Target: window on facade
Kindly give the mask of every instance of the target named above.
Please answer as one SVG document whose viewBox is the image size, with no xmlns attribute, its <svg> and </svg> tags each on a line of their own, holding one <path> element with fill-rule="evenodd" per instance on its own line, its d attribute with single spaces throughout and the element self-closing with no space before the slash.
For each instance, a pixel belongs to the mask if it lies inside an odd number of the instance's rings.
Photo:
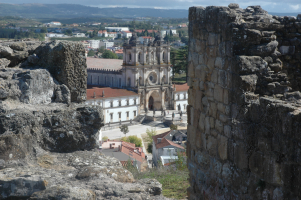
<svg viewBox="0 0 301 200">
<path fill-rule="evenodd" d="M 180 95 L 177 95 L 177 99 L 179 100 L 180 99 Z"/>
<path fill-rule="evenodd" d="M 184 99 L 186 99 L 186 94 L 184 94 Z"/>
<path fill-rule="evenodd" d="M 121 119 L 121 112 L 119 112 L 118 115 L 119 115 L 119 119 Z"/>
<path fill-rule="evenodd" d="M 110 102 L 110 107 L 113 107 L 113 101 Z"/>
<path fill-rule="evenodd" d="M 129 116 L 129 112 L 126 112 L 127 118 L 128 120 Z"/>
<path fill-rule="evenodd" d="M 184 104 L 184 111 L 186 108 L 186 104 Z"/>
<path fill-rule="evenodd" d="M 134 104 L 135 106 L 137 102 L 136 101 L 138 100 L 134 99 Z"/>
<path fill-rule="evenodd" d="M 113 113 L 110 113 L 110 119 L 112 122 L 113 118 Z"/>
<path fill-rule="evenodd" d="M 127 105 L 129 105 L 129 100 L 127 100 Z"/>
<path fill-rule="evenodd" d="M 121 106 L 121 100 L 119 100 L 119 106 Z"/>
<path fill-rule="evenodd" d="M 136 111 L 132 111 L 134 112 L 134 117 L 136 117 Z"/>
</svg>

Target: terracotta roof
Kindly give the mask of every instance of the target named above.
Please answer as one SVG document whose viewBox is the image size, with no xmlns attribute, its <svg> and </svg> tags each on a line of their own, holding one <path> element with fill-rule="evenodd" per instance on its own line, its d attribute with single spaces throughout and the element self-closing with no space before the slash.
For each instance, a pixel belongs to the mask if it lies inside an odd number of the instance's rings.
<svg viewBox="0 0 301 200">
<path fill-rule="evenodd" d="M 127 89 L 122 89 L 106 87 L 100 88 L 102 87 L 91 87 L 87 89 L 87 100 L 96 99 L 102 99 L 116 97 L 127 96 L 131 96 L 135 95 L 138 96 L 138 94 L 132 91 L 126 90 Z M 102 97 L 102 94 L 104 90 L 104 97 Z M 94 91 L 95 93 L 95 99 L 94 96 Z"/>
<path fill-rule="evenodd" d="M 129 31 L 124 31 L 122 32 L 129 33 L 133 33 Z"/>
<path fill-rule="evenodd" d="M 93 68 L 102 69 L 116 70 L 120 70 L 122 68 L 123 60 L 119 59 L 108 59 L 94 58 L 88 57 L 86 61 L 87 63 L 87 69 Z"/>
<path fill-rule="evenodd" d="M 165 136 L 166 136 L 172 131 L 169 131 L 158 135 L 156 135 L 152 137 L 154 142 L 155 142 L 156 149 L 162 148 L 168 146 L 174 146 L 178 148 L 184 149 L 184 147 L 171 141 L 166 139 Z M 158 140 L 158 138 L 162 138 L 160 143 L 159 144 L 157 138 Z"/>
<path fill-rule="evenodd" d="M 122 145 L 127 146 L 131 148 L 135 148 L 135 144 L 124 141 L 122 141 Z"/>
<path fill-rule="evenodd" d="M 181 84 L 175 84 L 176 92 L 183 91 L 188 91 L 189 87 L 187 83 L 183 84 L 179 85 Z"/>
<path fill-rule="evenodd" d="M 146 36 L 142 36 L 142 38 L 147 38 L 152 39 L 154 37 Z"/>
</svg>

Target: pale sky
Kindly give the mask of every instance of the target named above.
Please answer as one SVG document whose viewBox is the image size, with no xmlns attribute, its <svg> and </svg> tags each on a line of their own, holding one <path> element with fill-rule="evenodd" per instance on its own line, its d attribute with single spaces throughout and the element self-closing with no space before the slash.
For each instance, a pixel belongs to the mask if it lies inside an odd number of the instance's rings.
<svg viewBox="0 0 301 200">
<path fill-rule="evenodd" d="M 119 7 L 142 8 L 153 8 L 176 9 L 187 9 L 192 6 L 209 6 L 213 5 L 218 6 L 226 6 L 230 3 L 238 3 L 241 8 L 245 8 L 250 5 L 261 5 L 261 7 L 269 12 L 288 13 L 290 12 L 295 13 L 301 13 L 301 0 L 264 0 L 266 1 L 258 0 L 209 0 L 211 1 L 205 0 L 83 0 L 35 0 L 1 0 L 1 3 L 18 3 L 16 4 L 25 3 L 31 3 L 54 4 L 59 4 L 63 3 L 70 4 L 79 4 L 89 6 L 93 6 L 102 8 L 105 7 Z"/>
</svg>

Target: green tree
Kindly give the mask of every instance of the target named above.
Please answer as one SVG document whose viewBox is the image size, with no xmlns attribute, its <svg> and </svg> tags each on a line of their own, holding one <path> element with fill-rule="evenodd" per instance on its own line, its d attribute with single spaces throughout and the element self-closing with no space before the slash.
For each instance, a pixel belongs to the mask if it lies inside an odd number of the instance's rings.
<svg viewBox="0 0 301 200">
<path fill-rule="evenodd" d="M 118 59 L 118 56 L 116 54 L 109 50 L 104 50 L 103 55 L 102 53 L 102 58 L 114 59 Z"/>
<path fill-rule="evenodd" d="M 173 36 L 172 30 L 170 28 L 170 36 Z"/>
<path fill-rule="evenodd" d="M 104 46 L 100 46 L 102 47 L 98 48 L 98 52 L 103 53 L 105 51 L 105 47 Z"/>
<path fill-rule="evenodd" d="M 148 153 L 152 153 L 152 143 L 148 143 L 147 150 Z"/>
<path fill-rule="evenodd" d="M 67 29 L 65 32 L 65 34 L 70 36 L 71 34 L 72 36 L 72 30 L 71 29 Z"/>
<path fill-rule="evenodd" d="M 121 140 L 122 141 L 123 141 L 135 144 L 136 147 L 142 147 L 142 142 L 141 138 L 139 138 L 136 136 L 130 136 L 126 137 L 122 137 Z"/>
<path fill-rule="evenodd" d="M 170 125 L 170 130 L 177 130 L 178 128 L 178 126 L 173 124 Z"/>
<path fill-rule="evenodd" d="M 129 131 L 128 126 L 127 125 L 123 125 L 119 127 L 121 132 L 124 133 L 125 137 L 126 135 Z"/>
<path fill-rule="evenodd" d="M 95 55 L 95 54 L 94 50 L 89 50 L 88 55 L 89 57 L 90 55 L 90 57 Z"/>
<path fill-rule="evenodd" d="M 109 139 L 107 138 L 109 137 L 105 136 L 103 138 L 102 136 L 102 141 L 105 141 Z"/>
<path fill-rule="evenodd" d="M 47 28 L 46 27 L 42 27 L 40 33 L 47 33 Z"/>
<path fill-rule="evenodd" d="M 153 139 L 152 137 L 156 135 L 157 133 L 156 128 L 154 128 L 148 129 L 147 127 L 146 132 L 147 136 L 145 140 L 147 141 L 145 142 L 152 143 Z"/>
</svg>

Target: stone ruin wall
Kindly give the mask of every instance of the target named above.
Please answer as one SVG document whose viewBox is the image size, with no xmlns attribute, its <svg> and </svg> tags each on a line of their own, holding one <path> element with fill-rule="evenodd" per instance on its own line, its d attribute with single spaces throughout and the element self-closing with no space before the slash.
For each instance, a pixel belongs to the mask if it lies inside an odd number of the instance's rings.
<svg viewBox="0 0 301 200">
<path fill-rule="evenodd" d="M 297 199 L 301 197 L 301 95 L 299 91 L 301 86 L 301 14 L 297 18 L 272 16 L 258 6 L 251 6 L 243 10 L 236 4 L 231 4 L 227 7 L 190 7 L 189 12 L 189 32 L 188 83 L 190 87 L 189 91 L 188 124 L 188 143 L 187 148 L 188 166 L 190 173 L 190 187 L 188 191 L 189 199 Z"/>
</svg>

